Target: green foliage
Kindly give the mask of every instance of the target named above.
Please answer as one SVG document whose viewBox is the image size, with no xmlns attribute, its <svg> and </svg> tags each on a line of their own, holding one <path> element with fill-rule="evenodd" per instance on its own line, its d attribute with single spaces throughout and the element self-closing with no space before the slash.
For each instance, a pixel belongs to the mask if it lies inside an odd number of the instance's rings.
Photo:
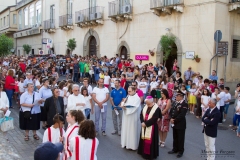
<svg viewBox="0 0 240 160">
<path fill-rule="evenodd" d="M 25 54 L 29 54 L 30 50 L 31 52 L 32 47 L 30 45 L 26 44 L 23 45 L 23 50 L 27 53 Z"/>
<path fill-rule="evenodd" d="M 4 34 L 3 34 L 1 35 L 0 36 L 0 57 L 3 57 L 8 55 L 11 54 L 11 49 L 13 49 L 13 39 L 8 37 Z"/>
<path fill-rule="evenodd" d="M 166 62 L 168 60 L 169 56 L 170 55 L 172 50 L 172 46 L 175 42 L 176 37 L 170 34 L 167 34 L 162 36 L 160 41 L 161 49 L 165 54 L 164 53 L 163 60 Z"/>
<path fill-rule="evenodd" d="M 195 55 L 192 60 L 198 59 L 200 57 L 197 55 Z"/>
<path fill-rule="evenodd" d="M 76 42 L 74 37 L 73 39 L 69 39 L 67 42 L 67 48 L 72 52 L 76 47 Z"/>
</svg>

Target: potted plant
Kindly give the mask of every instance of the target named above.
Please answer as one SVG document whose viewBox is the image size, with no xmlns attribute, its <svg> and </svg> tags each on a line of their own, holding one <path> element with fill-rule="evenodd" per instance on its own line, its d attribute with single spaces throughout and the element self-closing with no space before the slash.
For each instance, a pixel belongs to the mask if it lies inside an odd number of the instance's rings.
<svg viewBox="0 0 240 160">
<path fill-rule="evenodd" d="M 154 56 L 155 52 L 154 53 L 155 47 L 153 50 L 149 50 L 149 54 L 152 56 Z"/>
<path fill-rule="evenodd" d="M 195 55 L 193 59 L 194 60 L 198 63 L 200 62 L 201 58 L 200 59 L 198 55 Z"/>
<path fill-rule="evenodd" d="M 23 47 L 23 49 L 26 53 L 28 55 L 32 48 L 30 45 L 26 44 L 24 44 Z"/>
<path fill-rule="evenodd" d="M 73 39 L 69 39 L 69 41 L 67 41 L 67 47 L 70 51 L 70 57 L 72 54 L 73 50 L 75 50 L 76 46 L 76 41 L 74 37 Z"/>
</svg>

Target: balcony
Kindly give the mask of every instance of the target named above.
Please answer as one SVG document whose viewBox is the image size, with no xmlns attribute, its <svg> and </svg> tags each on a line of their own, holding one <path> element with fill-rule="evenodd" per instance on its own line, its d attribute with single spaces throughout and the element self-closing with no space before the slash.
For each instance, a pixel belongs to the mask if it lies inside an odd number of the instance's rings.
<svg viewBox="0 0 240 160">
<path fill-rule="evenodd" d="M 237 10 L 237 14 L 238 12 L 240 15 L 240 0 L 229 0 L 229 10 L 230 12 L 233 11 Z"/>
<path fill-rule="evenodd" d="M 160 16 L 161 13 L 172 14 L 172 11 L 175 10 L 182 13 L 183 11 L 184 0 L 150 0 L 150 8 L 153 12 L 155 14 L 158 16 Z"/>
<path fill-rule="evenodd" d="M 73 14 L 65 14 L 67 15 L 59 16 L 59 27 L 64 30 L 68 30 L 73 29 Z"/>
<path fill-rule="evenodd" d="M 132 5 L 130 3 L 126 4 L 122 4 L 120 0 L 114 0 L 116 1 L 109 2 L 108 5 L 109 12 L 107 13 L 109 13 L 108 17 L 111 18 L 112 21 L 116 22 L 121 21 L 125 21 L 125 19 L 132 20 Z"/>
<path fill-rule="evenodd" d="M 33 0 L 23 0 L 19 2 L 16 4 L 16 9 L 18 9 L 30 3 L 31 2 L 35 1 Z"/>
<path fill-rule="evenodd" d="M 103 12 L 104 14 L 103 9 L 105 8 L 101 7 L 97 6 L 98 7 L 93 7 L 82 10 L 75 12 L 75 22 L 77 25 L 77 26 L 82 28 L 85 27 L 91 26 L 95 26 L 103 24 Z"/>
<path fill-rule="evenodd" d="M 44 25 L 43 26 L 44 31 L 50 33 L 54 33 L 55 31 L 55 20 L 54 19 L 50 19 L 43 22 Z"/>
</svg>

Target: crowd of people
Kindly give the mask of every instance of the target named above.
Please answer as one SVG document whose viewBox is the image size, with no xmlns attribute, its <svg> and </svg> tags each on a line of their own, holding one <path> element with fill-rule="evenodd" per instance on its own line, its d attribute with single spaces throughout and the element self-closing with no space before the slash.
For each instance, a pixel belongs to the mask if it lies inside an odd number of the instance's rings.
<svg viewBox="0 0 240 160">
<path fill-rule="evenodd" d="M 231 99 L 230 88 L 224 85 L 224 79 L 218 79 L 215 69 L 211 75 L 205 79 L 199 72 L 194 72 L 190 66 L 182 75 L 175 59 L 172 69 L 168 69 L 162 64 L 143 64 L 141 60 L 137 65 L 132 59 L 124 60 L 117 55 L 111 58 L 106 57 L 106 56 L 99 58 L 94 55 L 85 57 L 74 55 L 75 56 L 33 57 L 23 57 L 11 56 L 4 58 L 0 64 L 1 69 L 0 78 L 0 115 L 2 118 L 9 108 L 14 108 L 12 101 L 14 99 L 19 108 L 19 123 L 20 129 L 25 131 L 24 141 L 29 141 L 29 131 L 32 130 L 34 140 L 40 140 L 36 132 L 41 127 L 45 130 L 43 138 L 43 144 L 36 149 L 34 156 L 36 160 L 46 159 L 47 155 L 61 159 L 97 159 L 96 153 L 99 142 L 97 138 L 98 133 L 107 136 L 106 129 L 107 112 L 109 109 L 109 100 L 112 112 L 113 131 L 111 134 L 121 136 L 121 146 L 126 149 L 137 150 L 140 155 L 145 159 L 157 159 L 159 152 L 159 147 L 165 147 L 165 143 L 170 127 L 173 129 L 173 149 L 168 154 L 178 153 L 177 157 L 182 157 L 184 150 L 184 144 L 186 125 L 186 114 L 192 114 L 202 121 L 199 125 L 203 125 L 204 138 L 207 151 L 215 151 L 215 139 L 217 135 L 217 127 L 226 121 L 229 107 Z M 240 82 L 235 91 L 235 95 L 234 114 L 232 118 L 232 130 L 237 131 L 237 136 L 240 137 Z M 91 121 L 90 116 L 95 114 L 95 122 Z M 99 128 L 100 115 L 103 125 Z M 209 154 L 209 159 L 215 158 Z"/>
</svg>

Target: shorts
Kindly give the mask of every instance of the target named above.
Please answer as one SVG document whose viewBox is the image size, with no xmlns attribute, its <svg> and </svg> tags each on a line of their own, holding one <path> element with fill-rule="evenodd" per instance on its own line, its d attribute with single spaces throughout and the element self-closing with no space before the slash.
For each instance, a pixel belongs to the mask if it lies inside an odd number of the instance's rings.
<svg viewBox="0 0 240 160">
<path fill-rule="evenodd" d="M 224 109 L 224 113 L 227 114 L 228 114 L 228 109 L 230 104 L 225 104 Z"/>
<path fill-rule="evenodd" d="M 157 91 L 156 90 L 152 90 L 150 94 L 153 98 L 157 98 Z"/>
</svg>

